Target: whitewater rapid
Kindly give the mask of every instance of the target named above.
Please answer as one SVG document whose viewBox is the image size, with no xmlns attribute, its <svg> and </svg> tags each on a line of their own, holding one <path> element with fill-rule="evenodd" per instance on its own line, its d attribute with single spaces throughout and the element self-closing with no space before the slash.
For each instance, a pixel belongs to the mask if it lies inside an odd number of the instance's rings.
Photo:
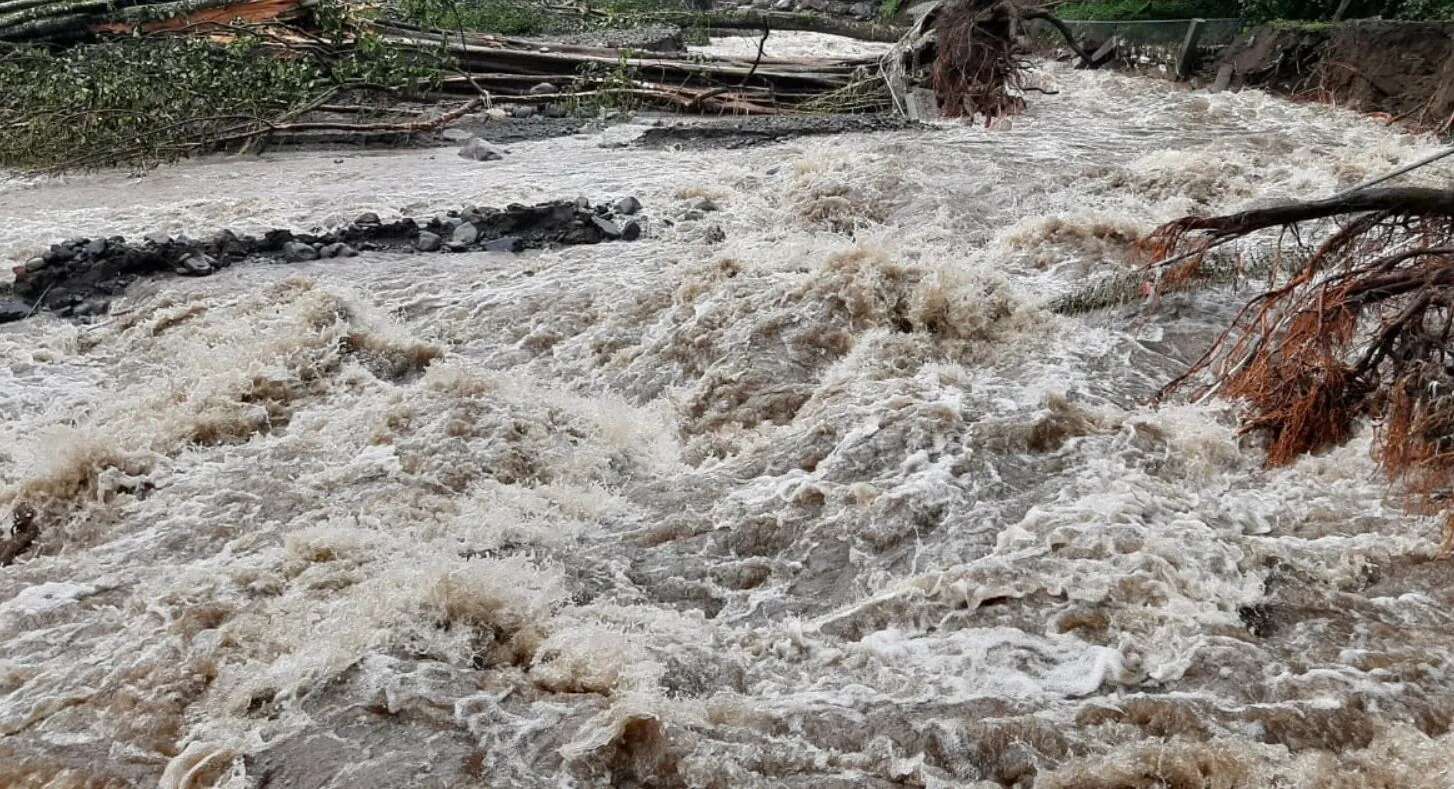
<svg viewBox="0 0 1454 789">
<path fill-rule="evenodd" d="M 609 146 L 631 130 L 513 145 L 504 161 L 476 164 L 439 150 L 220 157 L 162 168 L 138 180 L 119 173 L 0 183 L 0 258 L 21 261 L 62 237 L 327 226 L 372 210 L 386 217 L 557 198 L 639 196 L 652 220 L 643 241 L 522 254 L 380 255 L 293 265 L 240 265 L 207 278 L 144 281 L 94 324 L 40 317 L 0 328 L 0 515 L 23 501 L 44 526 L 36 548 L 0 573 L 0 786 L 326 787 L 625 786 L 1449 787 L 1454 600 L 1436 521 L 1404 513 L 1368 457 L 1369 438 L 1271 472 L 1225 403 L 1147 407 L 1146 398 L 1200 351 L 1237 302 L 1230 289 L 1169 299 L 1158 309 L 1056 317 L 1043 304 L 1126 265 L 1129 245 L 1159 223 L 1185 214 L 1330 193 L 1428 153 L 1434 144 L 1334 108 L 1293 104 L 1255 92 L 1204 94 L 1150 80 L 1048 67 L 1025 115 L 996 130 L 948 123 L 929 131 L 815 138 L 732 151 L 655 151 Z M 1448 166 L 1414 178 L 1448 182 Z"/>
</svg>

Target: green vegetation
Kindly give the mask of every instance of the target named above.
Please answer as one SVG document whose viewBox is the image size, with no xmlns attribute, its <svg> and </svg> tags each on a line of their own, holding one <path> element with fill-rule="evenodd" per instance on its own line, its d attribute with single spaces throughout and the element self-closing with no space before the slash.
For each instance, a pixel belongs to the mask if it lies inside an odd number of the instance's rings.
<svg viewBox="0 0 1454 789">
<path fill-rule="evenodd" d="M 1089 0 L 1061 6 L 1056 14 L 1068 20 L 1125 21 L 1181 19 L 1196 17 L 1213 18 L 1240 17 L 1242 12 L 1241 3 L 1236 0 L 1110 0 L 1106 1 Z"/>
<path fill-rule="evenodd" d="M 401 18 L 426 27 L 477 32 L 507 36 L 534 36 L 633 26 L 649 21 L 652 15 L 665 13 L 678 14 L 694 11 L 686 0 L 594 0 L 585 4 L 580 10 L 562 8 L 531 0 L 400 0 L 394 11 Z"/>
<path fill-rule="evenodd" d="M 900 11 L 904 4 L 904 0 L 881 0 L 879 11 L 879 17 L 883 20 L 887 21 L 896 15 Z"/>
<path fill-rule="evenodd" d="M 438 58 L 385 46 L 364 34 L 351 46 L 341 46 L 346 16 L 339 7 L 323 5 L 317 23 L 329 32 L 316 48 L 290 48 L 288 57 L 275 57 L 268 39 L 248 35 L 226 44 L 199 38 L 159 37 L 129 38 L 53 51 L 36 47 L 0 48 L 0 167 L 28 170 L 54 171 L 122 165 L 143 168 L 229 143 L 240 146 L 258 133 L 288 122 L 347 91 L 408 91 L 439 79 L 442 63 Z"/>
<path fill-rule="evenodd" d="M 1252 23 L 1280 20 L 1322 22 L 1329 22 L 1337 3 L 1330 0 L 1084 0 L 1062 6 L 1057 13 L 1064 19 L 1084 20 L 1125 21 L 1192 18 L 1224 18 L 1241 17 Z M 1412 20 L 1454 20 L 1454 0 L 1352 0 L 1344 18 L 1353 19 L 1376 17 Z"/>
</svg>

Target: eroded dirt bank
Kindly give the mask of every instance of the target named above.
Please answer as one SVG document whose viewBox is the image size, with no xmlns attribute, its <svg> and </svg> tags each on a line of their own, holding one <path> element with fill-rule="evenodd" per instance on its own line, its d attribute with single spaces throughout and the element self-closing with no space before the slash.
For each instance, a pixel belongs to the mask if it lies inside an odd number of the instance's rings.
<svg viewBox="0 0 1454 789">
<path fill-rule="evenodd" d="M 1231 67 L 1231 86 L 1255 86 L 1300 99 L 1330 102 L 1368 113 L 1380 113 L 1418 128 L 1448 131 L 1454 124 L 1454 23 L 1361 21 L 1331 27 L 1261 27 L 1242 35 L 1220 62 Z"/>
</svg>

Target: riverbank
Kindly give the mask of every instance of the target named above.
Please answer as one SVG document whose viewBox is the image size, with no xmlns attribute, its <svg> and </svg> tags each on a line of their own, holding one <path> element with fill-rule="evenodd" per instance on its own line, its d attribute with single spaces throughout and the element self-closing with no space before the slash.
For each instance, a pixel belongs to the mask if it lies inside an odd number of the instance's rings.
<svg viewBox="0 0 1454 789">
<path fill-rule="evenodd" d="M 1069 23 L 1089 51 L 1103 48 L 1106 66 L 1142 75 L 1184 79 L 1191 86 L 1215 91 L 1255 88 L 1298 101 L 1318 101 L 1380 116 L 1419 131 L 1449 132 L 1454 121 L 1454 22 L 1359 20 L 1336 24 L 1278 22 L 1237 30 L 1237 19 L 1204 22 L 1197 36 L 1189 38 L 1190 20 L 1150 21 L 1085 21 Z M 1070 57 L 1051 36 L 1040 37 L 1049 52 Z M 1189 40 L 1196 42 L 1189 57 L 1183 49 Z"/>
<path fill-rule="evenodd" d="M 1296 99 L 1333 103 L 1363 112 L 1379 114 L 1417 129 L 1449 132 L 1454 124 L 1454 23 L 1358 21 L 1335 25 L 1268 25 L 1243 33 L 1216 65 L 1219 83 L 1231 87 L 1256 87 Z"/>
</svg>

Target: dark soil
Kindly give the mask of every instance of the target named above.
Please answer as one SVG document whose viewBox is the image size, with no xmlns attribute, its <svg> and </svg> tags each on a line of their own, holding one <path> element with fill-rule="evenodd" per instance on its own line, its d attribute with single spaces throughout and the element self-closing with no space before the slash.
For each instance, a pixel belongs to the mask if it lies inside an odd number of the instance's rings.
<svg viewBox="0 0 1454 789">
<path fill-rule="evenodd" d="M 798 137 L 840 134 L 912 130 L 923 131 L 934 127 L 891 114 L 866 114 L 862 115 L 788 116 L 768 116 L 722 120 L 691 121 L 685 119 L 650 129 L 635 141 L 633 145 L 651 149 L 675 148 L 688 150 L 733 149 L 779 142 Z"/>
<path fill-rule="evenodd" d="M 448 143 L 477 136 L 492 144 L 503 145 L 597 132 L 609 125 L 606 121 L 574 117 L 551 118 L 539 115 L 526 118 L 488 118 L 481 116 L 465 119 L 451 127 L 446 135 L 436 135 L 436 141 Z"/>
<path fill-rule="evenodd" d="M 364 250 L 403 253 L 486 251 L 518 252 L 528 248 L 636 240 L 642 233 L 638 202 L 625 197 L 615 205 L 632 216 L 616 216 L 611 206 L 591 207 L 587 200 L 559 201 L 529 206 L 511 205 L 503 209 L 469 207 L 421 222 L 408 218 L 384 223 L 374 214 L 365 214 L 350 224 L 319 234 L 272 230 L 259 237 L 222 230 L 201 241 L 180 237 L 150 237 L 138 243 L 121 238 L 80 238 L 53 245 L 47 253 L 14 268 L 15 281 L 8 289 L 0 287 L 0 301 L 17 301 L 31 309 L 44 308 L 63 316 L 81 317 L 105 314 L 113 298 L 120 296 L 133 281 L 147 276 L 206 276 L 240 261 L 303 262 L 322 258 L 351 257 Z M 19 321 L 31 313 L 17 310 L 2 314 Z"/>
<path fill-rule="evenodd" d="M 1231 66 L 1230 87 L 1258 87 L 1297 98 L 1333 102 L 1366 112 L 1384 113 L 1417 128 L 1448 130 L 1454 118 L 1454 23 L 1360 21 L 1327 28 L 1291 28 L 1261 27 L 1243 35 L 1225 53 L 1219 66 Z"/>
</svg>

